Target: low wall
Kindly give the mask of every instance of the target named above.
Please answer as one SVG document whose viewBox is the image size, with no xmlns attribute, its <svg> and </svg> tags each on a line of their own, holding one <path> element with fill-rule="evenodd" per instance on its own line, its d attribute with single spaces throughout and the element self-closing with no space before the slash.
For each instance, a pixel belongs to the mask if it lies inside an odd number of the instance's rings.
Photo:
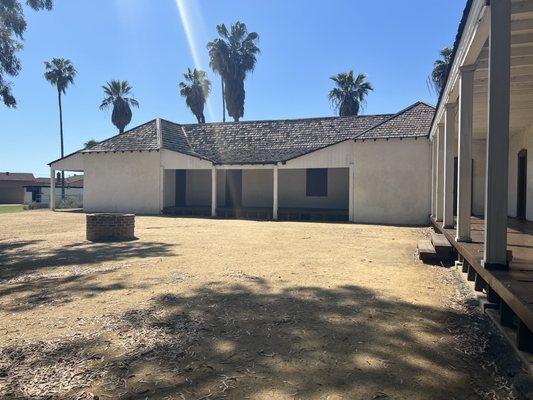
<svg viewBox="0 0 533 400">
<path fill-rule="evenodd" d="M 86 232 L 87 240 L 95 242 L 106 241 L 122 241 L 135 239 L 134 232 L 135 217 L 134 214 L 125 214 L 104 213 L 100 214 L 86 214 Z"/>
</svg>

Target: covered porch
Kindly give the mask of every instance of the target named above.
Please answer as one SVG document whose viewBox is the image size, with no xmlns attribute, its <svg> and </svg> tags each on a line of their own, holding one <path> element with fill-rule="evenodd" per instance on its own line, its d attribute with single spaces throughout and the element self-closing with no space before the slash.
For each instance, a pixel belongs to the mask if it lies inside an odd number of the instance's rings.
<svg viewBox="0 0 533 400">
<path fill-rule="evenodd" d="M 499 313 L 499 322 L 507 330 L 507 334 L 514 337 L 518 349 L 533 354 L 533 222 L 509 218 L 507 228 L 508 258 L 509 256 L 508 270 L 496 270 L 484 268 L 483 264 L 485 224 L 483 218 L 471 217 L 471 242 L 457 241 L 455 228 L 444 228 L 442 223 L 432 218 L 432 224 L 439 232 L 443 233 L 457 251 L 468 280 L 475 282 L 475 290 L 486 293 L 488 303 L 487 307 L 496 309 Z M 533 355 L 528 355 L 526 361 L 533 366 Z"/>
<path fill-rule="evenodd" d="M 474 0 L 469 3 L 462 21 L 446 83 L 441 95 L 431 133 L 433 148 L 432 222 L 436 229 L 444 234 L 456 249 L 469 279 L 476 281 L 476 290 L 485 291 L 490 304 L 498 306 L 501 325 L 515 328 L 518 348 L 533 353 L 533 261 L 532 236 L 533 202 L 528 200 L 533 190 L 533 183 L 529 177 L 533 176 L 533 164 L 526 155 L 533 142 L 533 13 L 533 0 L 493 0 L 489 3 L 481 0 Z"/>
<path fill-rule="evenodd" d="M 269 220 L 311 220 L 344 221 L 353 220 L 353 176 L 353 167 L 337 168 L 287 168 L 281 165 L 266 165 L 234 166 L 218 165 L 208 169 L 164 169 L 163 174 L 163 192 L 164 202 L 163 213 L 169 215 L 209 216 L 223 218 L 235 218 Z"/>
</svg>

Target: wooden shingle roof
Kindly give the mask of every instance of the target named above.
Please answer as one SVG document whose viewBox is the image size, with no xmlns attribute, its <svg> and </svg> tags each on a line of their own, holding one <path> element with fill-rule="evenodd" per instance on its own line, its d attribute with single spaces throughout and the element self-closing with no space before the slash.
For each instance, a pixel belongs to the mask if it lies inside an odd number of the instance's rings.
<svg viewBox="0 0 533 400">
<path fill-rule="evenodd" d="M 147 151 L 165 149 L 209 160 L 216 164 L 268 164 L 286 161 L 297 157 L 346 140 L 364 138 L 380 139 L 382 138 L 427 136 L 434 111 L 432 107 L 424 103 L 417 103 L 397 114 L 390 114 L 344 117 L 333 117 L 287 120 L 253 121 L 221 123 L 191 124 L 179 124 L 160 119 L 154 120 L 104 141 L 84 151 L 86 153 L 100 152 Z"/>
<path fill-rule="evenodd" d="M 405 138 L 427 136 L 428 134 L 435 111 L 434 107 L 422 102 L 418 102 L 401 111 L 387 120 L 373 127 L 367 131 L 357 136 L 355 140 L 378 139 Z"/>
</svg>

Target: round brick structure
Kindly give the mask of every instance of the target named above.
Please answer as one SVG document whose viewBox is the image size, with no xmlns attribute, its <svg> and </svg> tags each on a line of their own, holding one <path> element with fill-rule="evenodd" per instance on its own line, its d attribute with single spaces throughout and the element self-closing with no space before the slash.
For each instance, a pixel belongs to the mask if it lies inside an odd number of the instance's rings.
<svg viewBox="0 0 533 400">
<path fill-rule="evenodd" d="M 134 233 L 135 219 L 135 214 L 108 213 L 86 214 L 86 234 L 87 240 L 95 242 L 114 241 L 125 241 L 135 239 Z"/>
</svg>

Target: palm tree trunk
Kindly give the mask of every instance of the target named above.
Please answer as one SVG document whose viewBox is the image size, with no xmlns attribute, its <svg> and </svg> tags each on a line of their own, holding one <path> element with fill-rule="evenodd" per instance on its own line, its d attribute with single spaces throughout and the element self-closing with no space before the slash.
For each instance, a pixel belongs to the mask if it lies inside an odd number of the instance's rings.
<svg viewBox="0 0 533 400">
<path fill-rule="evenodd" d="M 63 131 L 62 110 L 62 105 L 61 92 L 58 88 L 58 102 L 59 106 L 60 126 L 60 134 L 61 154 L 61 158 L 65 157 L 64 156 L 64 148 Z M 61 172 L 61 197 L 63 201 L 65 198 L 65 175 L 63 169 Z"/>
<path fill-rule="evenodd" d="M 221 78 L 222 96 L 223 114 L 223 122 L 226 122 L 226 115 L 225 98 L 225 92 L 224 81 L 222 77 Z"/>
</svg>

